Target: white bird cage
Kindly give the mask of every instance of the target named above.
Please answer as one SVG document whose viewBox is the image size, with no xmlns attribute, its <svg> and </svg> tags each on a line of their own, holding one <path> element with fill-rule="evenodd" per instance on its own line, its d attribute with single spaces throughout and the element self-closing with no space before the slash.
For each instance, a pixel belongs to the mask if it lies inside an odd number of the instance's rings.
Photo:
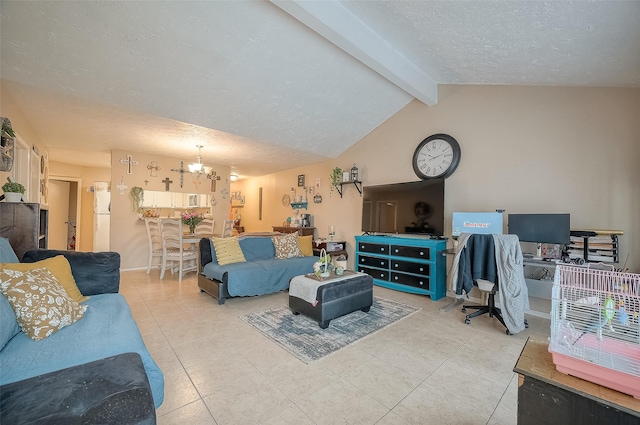
<svg viewBox="0 0 640 425">
<path fill-rule="evenodd" d="M 557 370 L 640 398 L 640 275 L 606 270 L 598 270 L 592 267 L 579 267 L 567 265 L 557 265 L 552 294 L 550 351 Z"/>
</svg>

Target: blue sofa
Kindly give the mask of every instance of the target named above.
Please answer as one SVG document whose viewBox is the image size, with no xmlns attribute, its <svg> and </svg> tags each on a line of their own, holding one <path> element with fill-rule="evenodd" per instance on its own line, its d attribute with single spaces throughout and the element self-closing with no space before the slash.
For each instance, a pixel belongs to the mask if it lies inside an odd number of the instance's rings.
<svg viewBox="0 0 640 425">
<path fill-rule="evenodd" d="M 83 318 L 48 337 L 35 342 L 21 331 L 9 302 L 0 293 L 0 333 L 11 337 L 0 351 L 0 385 L 10 384 L 48 373 L 127 353 L 137 353 L 140 357 L 146 373 L 156 409 L 162 404 L 164 396 L 164 380 L 162 372 L 153 360 L 145 345 L 128 305 L 123 296 L 118 294 L 120 279 L 120 255 L 114 252 L 88 253 L 48 250 L 33 250 L 25 253 L 22 262 L 33 262 L 58 255 L 64 255 L 70 263 L 72 274 L 81 293 L 91 298 L 83 303 L 88 306 Z M 18 262 L 6 239 L 0 237 L 0 262 Z"/>
<path fill-rule="evenodd" d="M 242 236 L 237 239 L 246 261 L 223 265 L 218 264 L 214 246 L 210 239 L 206 238 L 201 239 L 199 246 L 200 250 L 200 272 L 198 276 L 198 285 L 201 291 L 207 293 L 217 299 L 220 305 L 224 304 L 226 299 L 231 297 L 263 295 L 288 289 L 290 280 L 295 276 L 313 272 L 313 264 L 317 261 L 317 257 L 307 256 L 282 259 L 276 258 L 274 245 L 270 237 L 260 236 Z"/>
</svg>

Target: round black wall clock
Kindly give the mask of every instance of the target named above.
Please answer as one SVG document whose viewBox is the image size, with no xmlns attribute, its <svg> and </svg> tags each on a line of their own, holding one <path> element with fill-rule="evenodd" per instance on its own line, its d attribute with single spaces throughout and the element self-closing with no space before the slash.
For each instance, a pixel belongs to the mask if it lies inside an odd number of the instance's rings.
<svg viewBox="0 0 640 425">
<path fill-rule="evenodd" d="M 445 134 L 435 134 L 425 139 L 419 144 L 414 153 L 412 165 L 416 175 L 422 179 L 432 179 L 449 177 L 456 169 L 460 161 L 461 156 L 461 152 L 459 144 L 452 136 Z"/>
</svg>

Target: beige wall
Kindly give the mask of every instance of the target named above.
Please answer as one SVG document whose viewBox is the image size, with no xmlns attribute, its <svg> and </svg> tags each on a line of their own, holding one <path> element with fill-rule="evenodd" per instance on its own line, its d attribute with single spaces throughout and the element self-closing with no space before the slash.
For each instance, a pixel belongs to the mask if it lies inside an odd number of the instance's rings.
<svg viewBox="0 0 640 425">
<path fill-rule="evenodd" d="M 434 133 L 448 133 L 457 139 L 462 149 L 462 160 L 456 173 L 447 179 L 445 209 L 445 230 L 450 233 L 452 211 L 492 211 L 499 208 L 509 213 L 538 212 L 570 212 L 573 228 L 621 229 L 625 234 L 621 238 L 621 261 L 630 253 L 627 266 L 640 273 L 640 244 L 638 219 L 640 198 L 640 89 L 540 87 L 467 86 L 440 86 L 438 105 L 430 108 L 415 100 L 336 159 L 232 184 L 231 191 L 241 191 L 246 200 L 241 212 L 246 231 L 270 230 L 272 225 L 280 225 L 293 211 L 281 204 L 282 195 L 288 194 L 291 187 L 297 188 L 297 174 L 305 174 L 308 185 L 320 177 L 323 202 L 315 205 L 310 198 L 308 213 L 313 214 L 318 236 L 326 236 L 329 224 L 336 226 L 337 238 L 347 240 L 349 253 L 353 254 L 354 235 L 360 234 L 361 199 L 354 187 L 346 187 L 343 200 L 335 193 L 329 197 L 329 173 L 334 166 L 349 168 L 356 162 L 365 185 L 418 180 L 410 166 L 413 152 L 420 141 Z M 81 249 L 90 250 L 91 221 L 92 205 L 83 190 L 95 180 L 112 181 L 114 186 L 123 178 L 129 189 L 136 184 L 142 187 L 149 173 L 145 166 L 152 160 L 162 161 L 157 181 L 169 176 L 173 181 L 172 190 L 177 187 L 178 175 L 168 171 L 180 165 L 175 159 L 153 157 L 132 152 L 117 152 L 112 159 L 112 173 L 104 175 L 106 169 L 91 169 L 51 163 L 51 172 L 58 175 L 82 176 L 82 232 Z M 123 268 L 143 267 L 146 263 L 146 245 L 143 225 L 131 211 L 126 196 L 114 195 L 114 213 L 112 219 L 112 248 L 123 256 Z M 40 141 L 11 97 L 2 89 L 1 116 L 9 116 L 16 131 L 29 143 L 44 149 L 44 141 Z M 217 173 L 223 177 L 215 194 L 219 204 L 215 212 L 218 227 L 228 214 L 229 200 L 222 200 L 221 189 L 228 188 L 229 167 L 216 166 Z M 129 177 L 119 162 L 128 153 L 141 163 Z M 258 221 L 258 189 L 263 187 L 263 219 Z M 149 189 L 163 190 L 163 184 L 149 178 Z"/>
<path fill-rule="evenodd" d="M 218 205 L 201 211 L 210 211 L 216 221 L 214 231 L 220 234 L 223 221 L 229 216 L 230 206 L 230 197 L 223 198 L 223 190 L 229 191 L 229 181 L 230 167 L 206 163 L 207 166 L 211 166 L 222 179 L 216 183 L 216 192 L 211 192 L 210 181 L 202 176 L 203 182 L 196 188 L 191 175 L 185 174 L 182 189 L 180 185 L 180 175 L 170 170 L 180 168 L 180 160 L 184 161 L 184 166 L 194 161 L 196 157 L 186 158 L 173 158 L 130 151 L 121 151 L 113 150 L 112 155 L 111 182 L 111 230 L 110 234 L 111 250 L 119 252 L 121 256 L 121 266 L 122 270 L 141 268 L 146 268 L 148 259 L 148 249 L 144 221 L 138 218 L 138 214 L 132 211 L 131 202 L 129 196 L 131 188 L 137 186 L 147 190 L 165 191 L 165 185 L 161 181 L 167 177 L 174 182 L 170 186 L 170 192 L 195 193 L 214 195 Z M 119 162 L 129 154 L 140 164 L 132 168 L 132 174 L 126 174 L 126 166 Z M 151 177 L 147 165 L 156 160 L 160 168 L 156 177 Z M 122 180 L 127 187 L 124 194 L 120 195 L 117 186 Z M 169 214 L 170 210 L 162 210 L 161 214 L 164 218 Z M 176 210 L 175 214 L 181 213 Z"/>
<path fill-rule="evenodd" d="M 231 190 L 246 193 L 246 204 L 242 214 L 246 231 L 268 230 L 292 214 L 291 209 L 281 206 L 281 197 L 297 184 L 297 174 L 305 174 L 308 184 L 321 177 L 322 204 L 309 203 L 308 212 L 313 215 L 318 236 L 327 236 L 327 226 L 335 225 L 338 239 L 347 239 L 350 258 L 353 262 L 354 236 L 360 234 L 362 200 L 354 187 L 347 187 L 342 200 L 336 193 L 329 197 L 328 182 L 332 167 L 350 168 L 356 162 L 365 185 L 417 180 L 411 165 L 412 155 L 419 142 L 433 133 L 448 133 L 457 139 L 462 149 L 462 157 L 458 170 L 446 181 L 445 208 L 445 231 L 450 235 L 452 211 L 492 211 L 505 208 L 506 213 L 544 213 L 569 212 L 573 228 L 618 229 L 624 231 L 621 241 L 621 263 L 629 253 L 627 266 L 636 272 L 640 271 L 640 227 L 638 223 L 640 198 L 640 89 L 480 86 L 440 86 L 438 105 L 429 108 L 417 101 L 412 102 L 336 159 L 259 178 L 233 183 Z M 259 187 L 263 187 L 263 221 L 257 219 L 257 195 Z"/>
</svg>

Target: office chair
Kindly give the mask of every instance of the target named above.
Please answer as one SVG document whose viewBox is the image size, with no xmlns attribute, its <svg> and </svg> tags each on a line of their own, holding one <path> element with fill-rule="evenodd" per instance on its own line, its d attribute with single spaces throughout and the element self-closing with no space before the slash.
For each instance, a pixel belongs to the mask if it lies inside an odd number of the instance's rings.
<svg viewBox="0 0 640 425">
<path fill-rule="evenodd" d="M 499 290 L 499 284 L 496 271 L 500 265 L 496 262 L 501 258 L 509 258 L 509 256 L 495 254 L 503 248 L 503 243 L 495 245 L 493 235 L 471 234 L 464 249 L 471 250 L 466 258 L 470 261 L 461 262 L 458 278 L 460 283 L 461 276 L 472 279 L 474 283 L 487 298 L 487 305 L 463 305 L 461 311 L 465 314 L 467 309 L 473 309 L 478 310 L 465 316 L 465 324 L 471 324 L 471 319 L 488 313 L 491 318 L 495 317 L 506 329 L 506 334 L 511 335 L 500 308 L 496 307 L 495 296 Z M 513 243 L 518 237 L 514 235 L 500 235 L 501 238 L 509 240 Z M 524 318 L 524 327 L 528 329 L 528 322 Z M 523 273 L 521 262 L 513 267 L 520 267 Z M 524 283 L 524 274 L 521 281 Z M 494 282 L 486 279 L 496 280 Z M 521 260 L 521 252 L 519 255 Z"/>
</svg>

